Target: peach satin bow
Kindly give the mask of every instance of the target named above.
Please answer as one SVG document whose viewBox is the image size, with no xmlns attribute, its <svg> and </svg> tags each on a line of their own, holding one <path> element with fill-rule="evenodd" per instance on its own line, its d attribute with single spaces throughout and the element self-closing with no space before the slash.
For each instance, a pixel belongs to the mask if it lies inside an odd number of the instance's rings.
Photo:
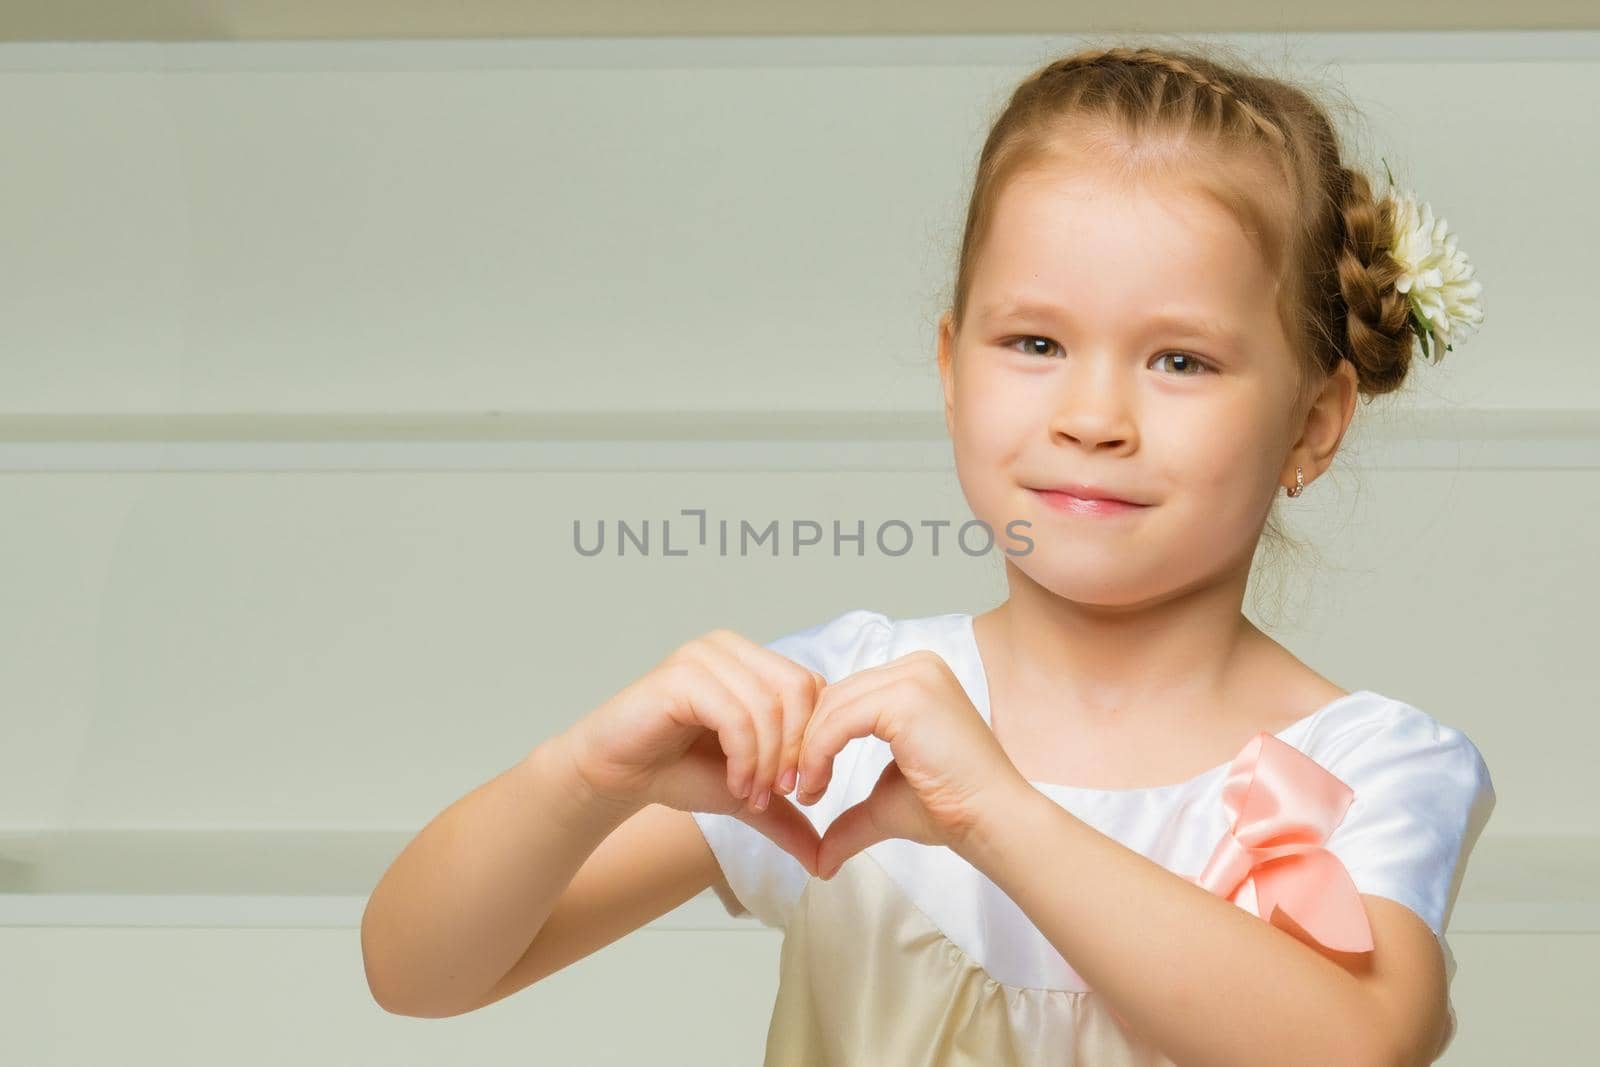
<svg viewBox="0 0 1600 1067">
<path fill-rule="evenodd" d="M 1232 763 L 1220 798 L 1232 821 L 1199 876 L 1189 880 L 1244 907 L 1239 898 L 1247 886 L 1254 893 L 1256 915 L 1268 921 L 1279 908 L 1323 946 L 1342 952 L 1361 952 L 1373 949 L 1370 925 L 1359 892 L 1343 863 L 1323 845 L 1355 798 L 1352 789 L 1310 757 L 1274 735 L 1264 732 L 1249 741 Z"/>
<path fill-rule="evenodd" d="M 1248 888 L 1255 898 L 1254 914 L 1269 921 L 1279 908 L 1324 946 L 1348 953 L 1372 950 L 1371 927 L 1357 888 L 1342 862 L 1323 845 L 1354 799 L 1354 790 L 1311 758 L 1272 734 L 1262 732 L 1250 740 L 1231 763 L 1221 799 L 1231 823 L 1199 876 L 1186 879 L 1251 911 L 1240 899 Z M 1129 1024 L 1114 1007 L 1111 1012 L 1124 1027 Z"/>
</svg>

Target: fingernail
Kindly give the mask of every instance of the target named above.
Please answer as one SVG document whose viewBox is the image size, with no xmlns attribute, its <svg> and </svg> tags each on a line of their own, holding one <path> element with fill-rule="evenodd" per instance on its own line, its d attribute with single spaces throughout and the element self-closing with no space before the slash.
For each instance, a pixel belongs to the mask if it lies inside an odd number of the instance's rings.
<svg viewBox="0 0 1600 1067">
<path fill-rule="evenodd" d="M 770 790 L 763 790 L 756 800 L 756 810 L 759 811 L 765 810 L 769 801 L 770 795 Z"/>
<path fill-rule="evenodd" d="M 780 782 L 780 792 L 787 793 L 792 790 L 796 782 L 798 774 L 796 768 L 790 768 L 783 776 Z"/>
</svg>

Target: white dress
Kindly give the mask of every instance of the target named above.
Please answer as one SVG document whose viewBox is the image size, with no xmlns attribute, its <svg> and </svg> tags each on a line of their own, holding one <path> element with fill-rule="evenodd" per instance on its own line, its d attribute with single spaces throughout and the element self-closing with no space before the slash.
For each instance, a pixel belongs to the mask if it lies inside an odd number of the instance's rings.
<svg viewBox="0 0 1600 1067">
<path fill-rule="evenodd" d="M 729 911 L 784 930 L 779 986 L 766 1043 L 765 1067 L 865 1064 L 901 1067 L 1002 1067 L 1164 1065 L 1172 1062 L 1129 1030 L 1006 894 L 953 850 L 897 839 L 881 842 L 850 858 L 830 880 L 813 879 L 794 858 L 732 815 L 694 813 L 734 896 L 719 895 Z M 1440 941 L 1450 979 L 1457 969 L 1445 932 L 1469 854 L 1494 807 L 1495 795 L 1485 761 L 1467 736 L 1406 703 L 1358 689 L 1271 735 L 1309 757 L 1354 791 L 1353 801 L 1321 846 L 1340 861 L 1359 891 L 1397 900 L 1422 918 Z M 1180 783 L 1115 791 L 1034 782 L 1036 788 L 1086 823 L 1177 874 L 1198 875 L 1231 825 L 1222 789 L 1235 760 Z M 988 686 L 968 613 L 901 619 L 860 608 L 772 641 L 766 646 L 823 674 L 831 682 L 922 648 L 945 658 L 985 722 L 989 721 Z M 887 742 L 868 736 L 845 744 L 824 797 L 799 807 L 822 833 L 841 810 L 865 798 L 891 755 Z M 1436 1058 L 1455 1036 L 1454 1005 Z M 1234 900 L 1255 914 L 1254 890 Z"/>
</svg>

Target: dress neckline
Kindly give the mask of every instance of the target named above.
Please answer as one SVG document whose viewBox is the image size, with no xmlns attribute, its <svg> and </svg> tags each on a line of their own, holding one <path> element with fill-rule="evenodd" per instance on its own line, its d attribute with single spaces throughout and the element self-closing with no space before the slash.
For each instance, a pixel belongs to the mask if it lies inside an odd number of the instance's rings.
<svg viewBox="0 0 1600 1067">
<path fill-rule="evenodd" d="M 956 669 L 986 724 L 992 726 L 988 676 L 976 637 L 971 613 L 953 613 L 950 617 L 957 623 L 957 635 L 963 655 L 957 657 Z M 1180 791 L 1223 773 L 1234 763 L 1232 759 L 1179 782 L 1127 788 L 1102 788 L 1029 780 L 1029 784 L 1048 795 L 1069 795 L 1081 797 L 1146 797 Z M 1286 726 L 1272 735 L 1289 744 L 1288 736 L 1304 729 L 1332 709 L 1377 694 L 1365 689 L 1358 689 L 1338 697 Z"/>
</svg>

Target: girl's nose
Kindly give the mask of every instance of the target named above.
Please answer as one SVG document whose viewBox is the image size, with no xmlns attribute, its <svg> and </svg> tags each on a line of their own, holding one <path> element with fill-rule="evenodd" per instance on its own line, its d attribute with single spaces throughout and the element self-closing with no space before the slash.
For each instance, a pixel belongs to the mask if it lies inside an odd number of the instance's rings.
<svg viewBox="0 0 1600 1067">
<path fill-rule="evenodd" d="M 1064 382 L 1052 411 L 1050 430 L 1052 437 L 1059 441 L 1071 441 L 1087 447 L 1113 447 L 1130 442 L 1136 435 L 1134 411 L 1125 390 L 1117 383 L 1106 380 L 1090 380 L 1090 375 L 1082 374 L 1075 381 Z"/>
</svg>

